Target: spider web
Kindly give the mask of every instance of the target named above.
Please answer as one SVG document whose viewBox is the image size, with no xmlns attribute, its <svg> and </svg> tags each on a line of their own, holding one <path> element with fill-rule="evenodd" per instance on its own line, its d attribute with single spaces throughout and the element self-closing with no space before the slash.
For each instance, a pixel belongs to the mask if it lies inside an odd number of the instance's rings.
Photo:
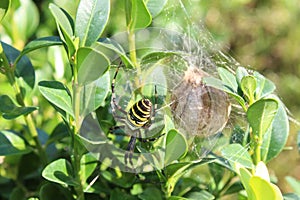
<svg viewBox="0 0 300 200">
<path fill-rule="evenodd" d="M 181 1 L 172 1 L 162 14 L 162 18 L 155 20 L 153 24 L 163 28 L 147 28 L 136 32 L 136 50 L 138 55 L 148 54 L 142 60 L 141 70 L 121 68 L 115 83 L 115 91 L 117 98 L 117 104 L 127 111 L 135 102 L 144 97 L 148 98 L 155 103 L 154 87 L 157 87 L 158 107 L 149 131 L 141 128 L 141 138 L 152 138 L 158 135 L 164 126 L 165 115 L 171 115 L 175 126 L 188 140 L 189 149 L 188 156 L 195 161 L 199 161 L 205 157 L 212 151 L 216 152 L 220 146 L 224 145 L 229 139 L 232 128 L 237 119 L 241 119 L 238 107 L 234 107 L 229 119 L 230 106 L 228 97 L 221 91 L 216 91 L 211 88 L 207 89 L 205 85 L 198 85 L 203 76 L 209 76 L 218 77 L 216 68 L 221 66 L 233 72 L 239 64 L 232 58 L 222 53 L 207 30 L 193 18 L 197 13 L 192 13 L 188 10 L 196 1 L 185 1 L 186 5 Z M 118 144 L 119 136 L 114 136 L 114 142 L 107 137 L 106 123 L 99 124 L 95 115 L 89 115 L 84 120 L 81 133 L 89 151 L 95 154 L 99 159 L 110 167 L 136 173 L 162 169 L 164 165 L 162 151 L 148 152 L 142 147 L 138 147 L 142 154 L 134 154 L 135 166 L 129 167 L 124 164 L 124 157 L 127 141 L 122 145 Z M 127 32 L 113 35 L 112 39 L 122 46 L 128 52 Z M 135 133 L 126 126 L 119 129 L 123 141 L 123 136 L 130 136 Z M 209 103 L 205 102 L 205 95 L 210 96 Z M 117 127 L 123 125 L 115 119 Z M 116 72 L 112 67 L 111 76 Z M 197 85 L 192 87 L 190 82 Z M 181 109 L 174 109 L 175 105 Z M 157 55 L 153 52 L 162 52 Z M 164 142 L 162 138 L 160 142 Z"/>
</svg>

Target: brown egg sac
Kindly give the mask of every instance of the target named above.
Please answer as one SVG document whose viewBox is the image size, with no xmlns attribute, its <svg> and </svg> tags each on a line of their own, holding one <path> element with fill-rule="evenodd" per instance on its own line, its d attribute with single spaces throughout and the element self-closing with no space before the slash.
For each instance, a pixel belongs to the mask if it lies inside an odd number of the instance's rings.
<svg viewBox="0 0 300 200">
<path fill-rule="evenodd" d="M 225 92 L 209 86 L 207 86 L 202 82 L 202 78 L 209 75 L 200 69 L 193 67 L 189 67 L 185 73 L 182 81 L 172 90 L 171 99 L 173 103 L 171 104 L 171 108 L 174 118 L 175 123 L 178 129 L 188 136 L 209 136 L 215 134 L 219 132 L 223 129 L 227 122 L 230 113 L 231 107 L 228 96 Z"/>
</svg>

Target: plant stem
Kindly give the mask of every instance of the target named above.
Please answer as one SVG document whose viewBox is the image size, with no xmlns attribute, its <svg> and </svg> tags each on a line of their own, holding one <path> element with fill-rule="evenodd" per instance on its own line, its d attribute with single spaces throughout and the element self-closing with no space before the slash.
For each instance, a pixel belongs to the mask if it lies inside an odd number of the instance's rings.
<svg viewBox="0 0 300 200">
<path fill-rule="evenodd" d="M 74 187 L 75 191 L 76 191 L 77 197 L 76 199 L 80 200 L 84 200 L 85 199 L 84 195 L 83 186 L 81 181 L 80 172 L 80 162 L 82 155 L 80 151 L 81 145 L 79 141 L 77 140 L 76 135 L 80 133 L 79 132 L 81 124 L 80 113 L 80 95 L 82 87 L 78 83 L 78 77 L 76 65 L 76 60 L 75 58 L 72 66 L 73 68 L 73 104 L 74 118 L 75 124 L 70 124 L 70 126 L 73 126 L 73 131 L 71 135 L 72 139 L 71 144 L 71 149 L 72 153 L 71 157 L 72 165 L 74 172 L 74 176 L 78 186 Z"/>
<path fill-rule="evenodd" d="M 10 84 L 13 88 L 16 95 L 17 102 L 22 106 L 26 107 L 25 98 L 15 78 L 15 74 L 14 72 L 17 63 L 14 63 L 14 65 L 10 65 L 8 60 L 4 52 L 1 43 L 0 45 L 0 58 L 2 59 L 4 68 L 5 74 Z M 30 136 L 34 143 L 35 147 L 36 147 L 43 166 L 44 166 L 48 163 L 46 153 L 41 144 L 38 138 L 38 134 L 34 121 L 32 117 L 32 114 L 27 114 L 29 115 L 24 115 L 24 119 L 29 131 Z"/>
<path fill-rule="evenodd" d="M 128 36 L 129 48 L 130 58 L 134 66 L 132 67 L 135 67 L 137 71 L 136 82 L 136 86 L 138 86 L 140 85 L 139 78 L 141 74 L 141 70 L 139 62 L 137 61 L 136 50 L 135 38 L 135 34 L 133 30 L 128 30 L 127 33 L 128 31 Z"/>
</svg>

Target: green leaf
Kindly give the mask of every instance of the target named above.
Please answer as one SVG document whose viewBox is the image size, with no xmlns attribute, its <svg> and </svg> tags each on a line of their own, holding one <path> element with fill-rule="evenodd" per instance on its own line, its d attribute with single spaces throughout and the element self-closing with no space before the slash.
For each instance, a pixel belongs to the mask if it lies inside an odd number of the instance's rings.
<svg viewBox="0 0 300 200">
<path fill-rule="evenodd" d="M 240 169 L 239 167 L 238 173 L 240 176 L 241 181 L 247 193 L 248 197 L 249 200 L 255 200 L 254 195 L 254 193 L 250 185 L 250 180 L 252 177 L 251 173 L 246 169 L 242 167 Z"/>
<path fill-rule="evenodd" d="M 60 38 L 64 41 L 67 46 L 68 54 L 70 58 L 71 55 L 72 57 L 75 52 L 76 46 L 73 41 L 75 38 L 74 39 L 73 27 L 73 23 L 74 23 L 72 19 L 67 12 L 60 8 L 54 4 L 50 3 L 49 6 L 49 8 L 52 14 L 55 19 L 60 36 Z"/>
<path fill-rule="evenodd" d="M 279 101 L 279 105 L 278 110 L 273 120 L 271 127 L 264 136 L 263 140 L 262 149 L 261 154 L 262 152 L 262 160 L 265 161 L 269 161 L 276 157 L 283 149 L 284 148 L 288 138 L 289 134 L 289 119 L 287 114 L 285 108 L 284 104 L 278 100 Z"/>
<path fill-rule="evenodd" d="M 283 195 L 284 199 L 285 200 L 300 200 L 300 196 L 296 194 L 292 193 L 287 193 Z"/>
<path fill-rule="evenodd" d="M 236 81 L 236 77 L 230 72 L 224 68 L 220 67 L 216 70 L 218 70 L 218 73 L 222 81 L 226 88 L 228 88 L 231 92 L 236 93 L 237 93 L 238 85 Z"/>
<path fill-rule="evenodd" d="M 175 129 L 171 129 L 167 134 L 166 139 L 166 146 L 165 161 L 165 165 L 167 165 L 178 159 L 182 156 L 187 152 L 187 142 L 184 136 L 176 130 Z"/>
<path fill-rule="evenodd" d="M 162 196 L 162 192 L 158 188 L 152 187 L 147 187 L 142 193 L 138 195 L 139 198 L 143 200 L 159 200 L 163 199 Z"/>
<path fill-rule="evenodd" d="M 50 181 L 64 185 L 77 186 L 78 186 L 78 184 L 73 177 L 73 173 L 71 165 L 66 159 L 59 159 L 52 162 L 45 167 L 42 173 L 42 176 L 46 179 Z"/>
<path fill-rule="evenodd" d="M 74 115 L 72 107 L 72 100 L 69 92 L 67 88 L 61 83 L 57 81 L 43 81 L 39 82 L 39 89 L 43 96 L 50 102 L 59 108 L 63 110 L 69 114 L 74 117 Z"/>
<path fill-rule="evenodd" d="M 121 57 L 122 61 L 128 68 L 132 68 L 133 64 L 130 59 L 130 58 L 127 57 L 126 53 L 121 45 L 119 44 L 115 41 L 111 39 L 107 38 L 101 39 L 99 39 L 97 43 L 92 46 L 94 48 L 102 52 L 106 54 L 104 55 L 108 55 L 107 51 L 110 50 L 117 54 Z M 111 60 L 115 59 L 115 54 L 108 58 L 111 58 Z"/>
<path fill-rule="evenodd" d="M 268 199 L 277 200 L 283 200 L 282 194 L 277 186 L 261 178 L 261 177 L 254 176 L 250 178 L 249 184 L 253 191 L 256 200 L 264 200 Z"/>
<path fill-rule="evenodd" d="M 127 0 L 126 3 L 130 5 L 126 5 L 127 11 L 126 9 L 127 19 L 127 27 L 132 31 L 136 29 L 140 29 L 145 28 L 151 23 L 152 19 L 151 15 L 145 4 L 146 3 L 142 0 Z"/>
<path fill-rule="evenodd" d="M 253 168 L 253 165 L 251 157 L 248 152 L 244 147 L 239 144 L 230 144 L 222 149 L 222 152 L 221 150 L 223 157 L 232 162 L 237 163 L 241 165 L 246 168 Z"/>
<path fill-rule="evenodd" d="M 26 45 L 21 53 L 21 55 L 23 55 L 35 50 L 38 49 L 51 46 L 57 45 L 61 45 L 63 44 L 59 37 L 55 36 L 49 36 L 51 37 L 47 37 L 39 38 L 30 42 Z"/>
<path fill-rule="evenodd" d="M 73 200 L 72 194 L 71 193 L 68 189 L 61 186 L 57 184 L 49 183 L 45 183 L 47 184 L 42 185 L 40 191 L 39 190 L 39 195 L 41 200 L 51 200 L 55 199 L 59 200 L 60 199 L 69 200 Z"/>
<path fill-rule="evenodd" d="M 93 43 L 99 38 L 103 31 L 107 23 L 110 11 L 110 1 L 108 0 L 81 0 L 78 7 L 75 24 L 75 35 L 80 38 L 80 46 L 89 46 Z"/>
<path fill-rule="evenodd" d="M 86 181 L 93 172 L 97 166 L 97 161 L 98 161 L 95 157 L 95 156 L 89 153 L 88 154 L 84 154 L 81 159 L 80 164 L 81 162 L 80 169 L 80 176 L 82 181 Z"/>
<path fill-rule="evenodd" d="M 247 113 L 247 118 L 249 123 L 252 128 L 255 135 L 261 135 L 265 134 L 271 125 L 276 114 L 278 110 L 278 101 L 275 99 L 268 98 L 270 99 L 262 99 L 258 101 L 257 101 L 248 108 Z"/>
<path fill-rule="evenodd" d="M 256 82 L 256 80 L 254 76 L 244 76 L 241 81 L 241 89 L 243 92 L 243 93 L 247 98 L 250 103 L 254 102 L 255 98 Z"/>
<path fill-rule="evenodd" d="M 274 83 L 267 79 L 262 75 L 259 73 L 255 71 L 253 74 L 253 75 L 256 79 L 257 83 L 256 93 L 255 91 L 256 97 L 257 99 L 265 97 L 268 95 L 272 94 L 275 91 L 276 87 Z"/>
<path fill-rule="evenodd" d="M 35 82 L 35 72 L 33 67 L 30 61 L 27 56 L 22 56 L 22 58 L 18 60 L 18 62 L 15 71 L 15 76 L 19 78 L 20 82 L 20 84 L 22 87 L 26 87 L 25 84 L 26 83 L 31 89 L 34 88 Z M 11 46 L 3 42 L 1 42 L 3 49 L 7 58 L 10 64 L 11 63 L 12 64 L 16 62 L 18 57 L 19 57 L 20 53 L 18 50 Z"/>
<path fill-rule="evenodd" d="M 235 91 L 232 88 L 222 81 L 216 78 L 212 77 L 203 77 L 203 82 L 208 86 L 213 87 L 217 89 L 221 90 L 227 93 L 231 96 L 244 108 L 245 108 L 245 102 L 243 98 Z M 224 78 L 225 80 L 225 77 Z"/>
<path fill-rule="evenodd" d="M 166 58 L 172 56 L 180 56 L 178 52 L 172 52 L 160 51 L 157 51 L 149 53 L 142 57 L 141 61 L 141 65 L 154 62 L 157 62 L 164 58 Z"/>
<path fill-rule="evenodd" d="M 10 119 L 14 119 L 20 116 L 29 114 L 30 113 L 38 109 L 36 108 L 38 107 L 22 107 L 16 106 L 12 100 L 11 100 L 9 96 L 5 95 L 1 95 L 3 96 L 0 96 L 0 112 L 4 113 L 2 114 L 3 118 L 10 120 Z"/>
<path fill-rule="evenodd" d="M 247 71 L 244 67 L 238 67 L 236 71 L 236 80 L 239 87 L 241 84 L 242 79 L 244 76 L 248 76 L 249 74 Z"/>
<path fill-rule="evenodd" d="M 154 18 L 156 16 L 162 11 L 168 0 L 148 0 L 146 5 L 148 9 L 151 14 L 152 18 Z"/>
<path fill-rule="evenodd" d="M 19 187 L 15 187 L 10 195 L 9 200 L 24 200 L 26 199 L 26 195 L 25 191 L 21 188 Z"/>
<path fill-rule="evenodd" d="M 79 84 L 84 85 L 96 80 L 97 79 L 105 73 L 109 68 L 109 61 L 107 57 L 102 53 L 96 49 L 91 48 L 87 47 L 83 47 L 78 49 L 77 55 L 78 71 L 78 80 Z"/>
<path fill-rule="evenodd" d="M 205 200 L 214 200 L 215 198 L 215 196 L 207 191 L 203 190 L 199 192 L 192 192 L 187 195 L 187 196 L 189 200 L 200 200 L 198 199 Z"/>
<path fill-rule="evenodd" d="M 47 141 L 47 145 L 51 144 L 52 143 L 56 142 L 68 136 L 69 136 L 68 131 L 69 131 L 67 126 L 63 123 L 59 123 L 54 129 L 49 137 Z"/>
<path fill-rule="evenodd" d="M 99 78 L 91 83 L 83 86 L 81 90 L 81 116 L 85 116 L 93 111 L 94 111 L 100 106 L 104 106 L 105 104 L 105 100 L 110 90 L 110 75 L 108 71 L 105 74 Z"/>
<path fill-rule="evenodd" d="M 25 142 L 21 137 L 14 133 L 10 131 L 0 131 L 0 155 L 6 156 L 9 155 L 26 154 L 30 152 L 32 150 L 26 146 Z"/>
<path fill-rule="evenodd" d="M 0 23 L 5 16 L 10 6 L 10 0 L 1 0 L 0 3 Z"/>
<path fill-rule="evenodd" d="M 290 176 L 286 176 L 285 179 L 288 183 L 289 185 L 297 195 L 300 195 L 300 181 L 295 179 L 296 178 L 294 178 Z"/>
</svg>

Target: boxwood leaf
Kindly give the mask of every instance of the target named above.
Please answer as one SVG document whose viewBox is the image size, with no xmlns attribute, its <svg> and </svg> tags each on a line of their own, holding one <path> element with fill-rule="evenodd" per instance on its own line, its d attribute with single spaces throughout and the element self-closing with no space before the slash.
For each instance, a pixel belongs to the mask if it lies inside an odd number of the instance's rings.
<svg viewBox="0 0 300 200">
<path fill-rule="evenodd" d="M 30 42 L 26 45 L 21 53 L 21 55 L 23 55 L 40 48 L 47 47 L 55 45 L 61 45 L 63 44 L 61 40 L 58 36 L 48 36 L 50 37 L 45 37 L 36 39 Z"/>
<path fill-rule="evenodd" d="M 167 134 L 166 139 L 166 146 L 165 161 L 165 165 L 167 165 L 171 163 L 173 161 L 178 159 L 182 156 L 187 152 L 187 142 L 184 136 L 175 129 L 171 129 Z"/>
<path fill-rule="evenodd" d="M 220 67 L 216 70 L 218 70 L 218 73 L 222 81 L 226 88 L 227 87 L 231 92 L 236 93 L 237 93 L 238 85 L 236 81 L 236 79 L 234 75 L 230 72 L 224 68 Z"/>
<path fill-rule="evenodd" d="M 278 110 L 275 116 L 272 124 L 270 128 L 266 134 L 264 135 L 261 154 L 262 152 L 262 160 L 265 161 L 269 161 L 277 156 L 283 149 L 286 143 L 289 133 L 289 121 L 285 108 L 284 104 L 278 100 L 279 104 Z"/>
<path fill-rule="evenodd" d="M 243 93 L 247 98 L 250 103 L 254 102 L 255 96 L 255 91 L 257 86 L 255 77 L 253 76 L 244 76 L 241 81 L 241 87 L 240 85 L 242 92 L 243 90 Z"/>
<path fill-rule="evenodd" d="M 259 73 L 255 71 L 253 74 L 257 81 L 257 86 L 255 94 L 256 94 L 256 98 L 262 98 L 272 93 L 273 93 L 276 88 L 275 84 L 269 80 L 264 77 L 264 76 Z"/>
<path fill-rule="evenodd" d="M 30 61 L 27 56 L 23 56 L 19 59 L 20 52 L 18 50 L 11 46 L 3 42 L 1 42 L 3 49 L 10 64 L 11 63 L 12 64 L 18 61 L 16 67 L 15 72 L 15 76 L 19 78 L 19 80 L 25 84 L 26 83 L 31 89 L 34 87 L 35 83 L 35 72 L 31 62 Z"/>
<path fill-rule="evenodd" d="M 222 152 L 221 150 L 223 157 L 232 162 L 237 163 L 241 165 L 246 168 L 253 168 L 253 165 L 251 157 L 247 150 L 242 146 L 239 144 L 230 144 L 222 149 Z"/>
<path fill-rule="evenodd" d="M 159 14 L 163 9 L 168 0 L 148 0 L 146 4 L 147 7 L 152 16 L 152 18 L 153 18 Z"/>
<path fill-rule="evenodd" d="M 107 57 L 102 53 L 96 49 L 88 47 L 81 47 L 80 49 L 79 47 L 77 54 L 78 74 L 78 80 L 79 84 L 84 85 L 96 80 L 97 79 L 106 72 L 109 68 L 109 61 Z"/>
<path fill-rule="evenodd" d="M 43 81 L 39 82 L 39 89 L 43 96 L 50 102 L 59 108 L 63 110 L 69 114 L 74 117 L 74 115 L 72 107 L 72 102 L 70 94 L 67 88 L 61 83 L 57 81 Z"/>
<path fill-rule="evenodd" d="M 72 196 L 71 192 L 68 189 L 61 186 L 57 184 L 49 183 L 45 183 L 47 184 L 42 185 L 40 191 L 39 190 L 39 195 L 42 200 L 49 200 L 58 199 L 71 200 L 75 199 Z"/>
<path fill-rule="evenodd" d="M 64 185 L 77 186 L 78 184 L 73 177 L 73 173 L 71 165 L 66 159 L 59 159 L 52 162 L 45 167 L 42 173 L 42 176 L 46 179 L 50 181 Z"/>
<path fill-rule="evenodd" d="M 254 176 L 250 178 L 249 184 L 252 189 L 253 192 L 256 200 L 263 200 L 267 199 L 278 200 L 283 200 L 282 194 L 277 186 L 269 182 L 262 178 L 257 176 Z"/>
<path fill-rule="evenodd" d="M 258 101 L 257 101 L 248 108 L 247 113 L 247 118 L 249 123 L 253 130 L 253 133 L 257 135 L 266 133 L 268 129 L 271 125 L 276 114 L 278 109 L 278 101 L 275 99 L 270 98 L 268 99 L 262 99 Z"/>
<path fill-rule="evenodd" d="M 89 46 L 93 43 L 99 38 L 105 27 L 107 23 L 110 11 L 110 1 L 108 0 L 81 0 L 78 7 L 75 24 L 75 35 L 80 38 L 80 46 Z"/>
<path fill-rule="evenodd" d="M 20 116 L 29 114 L 30 113 L 37 109 L 37 107 L 24 107 L 16 106 L 12 100 L 11 100 L 9 96 L 5 95 L 1 95 L 3 96 L 0 96 L 0 110 L 3 114 L 3 118 L 10 120 L 10 119 L 14 119 Z"/>
<path fill-rule="evenodd" d="M 100 106 L 104 106 L 105 102 L 105 100 L 110 90 L 110 76 L 108 70 L 104 75 L 99 78 L 91 83 L 83 86 L 81 90 L 81 110 L 80 112 L 82 116 L 85 116 L 95 110 Z"/>
<path fill-rule="evenodd" d="M 30 148 L 26 146 L 25 141 L 19 136 L 15 133 L 10 131 L 0 131 L 0 155 L 6 156 L 9 155 L 26 154 L 30 152 L 31 150 Z"/>
<path fill-rule="evenodd" d="M 151 15 L 148 9 L 145 4 L 144 0 L 127 0 L 126 2 L 127 24 L 128 28 L 132 31 L 136 29 L 146 28 L 150 23 L 151 23 L 152 19 Z"/>
<path fill-rule="evenodd" d="M 59 30 L 60 37 L 65 43 L 67 47 L 69 58 L 71 55 L 72 57 L 75 52 L 76 47 L 73 41 L 75 39 L 74 36 L 73 29 L 74 23 L 72 19 L 68 13 L 64 10 L 61 8 L 60 8 L 54 4 L 50 3 L 49 8 L 57 24 L 58 32 Z"/>
<path fill-rule="evenodd" d="M 80 162 L 81 162 L 80 171 L 81 180 L 86 181 L 93 172 L 97 166 L 97 161 L 98 161 L 95 156 L 89 153 L 83 155 Z"/>
</svg>

